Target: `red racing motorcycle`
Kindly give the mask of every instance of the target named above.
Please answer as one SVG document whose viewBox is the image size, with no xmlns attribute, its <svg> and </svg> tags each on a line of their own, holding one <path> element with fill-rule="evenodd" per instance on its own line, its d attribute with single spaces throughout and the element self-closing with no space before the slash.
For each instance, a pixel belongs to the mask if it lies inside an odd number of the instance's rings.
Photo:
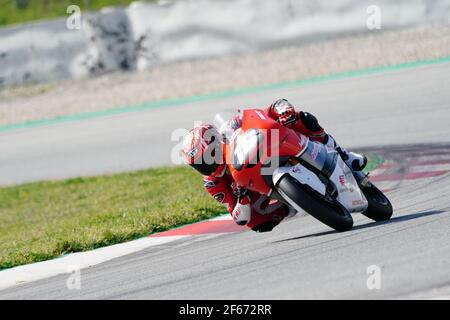
<svg viewBox="0 0 450 320">
<path fill-rule="evenodd" d="M 229 117 L 224 114 L 217 114 L 214 122 L 224 137 L 225 145 L 226 162 L 234 179 L 238 185 L 265 195 L 282 202 L 298 211 L 304 211 L 335 230 L 342 231 L 350 230 L 353 225 L 352 213 L 358 212 L 376 221 L 381 221 L 391 219 L 393 209 L 389 200 L 368 178 L 363 172 L 352 171 L 345 163 L 335 149 L 330 149 L 321 143 L 312 141 L 290 129 L 281 125 L 266 115 L 263 110 L 255 109 L 246 109 L 240 115 L 242 123 L 240 128 L 233 130 L 229 130 Z"/>
</svg>

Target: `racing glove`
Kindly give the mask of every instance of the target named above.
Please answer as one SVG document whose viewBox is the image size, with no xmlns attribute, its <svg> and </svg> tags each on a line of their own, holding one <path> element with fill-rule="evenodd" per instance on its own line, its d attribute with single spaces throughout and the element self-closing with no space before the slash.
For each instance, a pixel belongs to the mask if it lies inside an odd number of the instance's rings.
<svg viewBox="0 0 450 320">
<path fill-rule="evenodd" d="M 297 122 L 298 118 L 297 114 L 293 106 L 288 100 L 284 99 L 279 99 L 272 104 L 269 109 L 269 113 L 270 113 L 272 117 L 275 117 L 277 122 L 284 126 L 287 125 L 292 124 Z"/>
<path fill-rule="evenodd" d="M 236 191 L 237 199 L 238 197 L 237 203 L 235 207 L 232 212 L 232 216 L 235 222 L 239 225 L 245 225 L 250 221 L 251 217 L 251 202 L 249 197 L 247 194 L 248 192 L 246 188 L 241 187 L 237 187 Z"/>
</svg>

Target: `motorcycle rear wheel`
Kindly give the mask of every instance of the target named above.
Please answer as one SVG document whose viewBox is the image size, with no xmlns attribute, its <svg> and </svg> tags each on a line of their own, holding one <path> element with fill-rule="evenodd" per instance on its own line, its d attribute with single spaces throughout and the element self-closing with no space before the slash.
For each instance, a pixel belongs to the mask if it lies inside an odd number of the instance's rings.
<svg viewBox="0 0 450 320">
<path fill-rule="evenodd" d="M 349 212 L 341 205 L 336 200 L 333 204 L 319 197 L 311 188 L 309 191 L 307 186 L 303 185 L 290 175 L 286 175 L 278 182 L 278 189 L 281 194 L 286 196 L 298 206 L 318 220 L 332 228 L 338 231 L 349 231 L 353 226 L 353 220 Z"/>
</svg>

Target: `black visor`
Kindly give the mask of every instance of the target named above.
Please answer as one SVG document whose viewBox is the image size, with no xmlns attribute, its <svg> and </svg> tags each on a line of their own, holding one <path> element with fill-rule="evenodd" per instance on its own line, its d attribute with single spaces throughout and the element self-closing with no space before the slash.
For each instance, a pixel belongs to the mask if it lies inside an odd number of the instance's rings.
<svg viewBox="0 0 450 320">
<path fill-rule="evenodd" d="M 208 176 L 214 173 L 217 169 L 219 165 L 218 163 L 209 164 L 203 163 L 198 164 L 194 163 L 195 164 L 191 164 L 192 167 L 203 175 Z"/>
</svg>

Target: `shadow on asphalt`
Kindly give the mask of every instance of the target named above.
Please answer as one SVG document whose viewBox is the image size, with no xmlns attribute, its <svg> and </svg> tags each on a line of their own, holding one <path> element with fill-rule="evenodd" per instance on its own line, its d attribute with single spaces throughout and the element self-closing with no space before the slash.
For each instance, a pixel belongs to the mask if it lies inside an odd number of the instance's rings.
<svg viewBox="0 0 450 320">
<path fill-rule="evenodd" d="M 447 211 L 439 210 L 431 210 L 427 211 L 391 218 L 390 220 L 379 222 L 371 222 L 364 224 L 355 226 L 350 230 L 346 232 L 350 232 L 356 230 L 368 228 L 377 226 L 382 225 L 395 223 L 402 222 L 438 214 L 444 213 Z M 307 238 L 323 236 L 331 234 L 343 233 L 333 230 L 329 230 L 331 231 L 322 232 L 301 236 L 284 239 L 276 241 L 274 243 L 294 240 L 298 240 Z"/>
</svg>

